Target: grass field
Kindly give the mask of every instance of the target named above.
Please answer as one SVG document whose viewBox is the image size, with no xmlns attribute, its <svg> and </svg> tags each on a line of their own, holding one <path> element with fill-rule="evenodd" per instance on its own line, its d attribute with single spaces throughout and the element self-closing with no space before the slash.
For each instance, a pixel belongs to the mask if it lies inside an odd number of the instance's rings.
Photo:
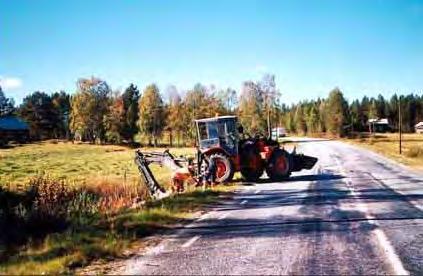
<svg viewBox="0 0 423 276">
<path fill-rule="evenodd" d="M 134 163 L 134 150 L 126 147 L 109 145 L 96 145 L 82 144 L 42 142 L 38 144 L 31 144 L 23 145 L 7 149 L 0 149 L 0 185 L 9 185 L 24 184 L 29 178 L 40 174 L 47 173 L 53 177 L 58 178 L 65 179 L 76 184 L 85 182 L 108 181 L 118 183 L 123 182 L 132 183 L 140 181 L 138 171 Z M 158 166 L 152 166 L 153 173 L 155 173 L 159 182 L 164 183 L 168 181 L 169 173 L 166 169 Z M 175 155 L 194 155 L 195 151 L 194 148 L 174 148 L 170 151 Z M 154 149 L 157 151 L 162 151 L 165 149 Z M 145 150 L 155 150 L 153 149 L 142 149 Z"/>
<path fill-rule="evenodd" d="M 139 174 L 134 162 L 134 150 L 123 146 L 76 144 L 50 141 L 41 143 L 24 145 L 0 150 L 0 274 L 52 274 L 73 272 L 75 268 L 87 265 L 94 260 L 107 260 L 111 258 L 122 257 L 124 252 L 131 248 L 142 246 L 141 238 L 171 227 L 175 224 L 190 220 L 194 212 L 217 200 L 219 194 L 231 191 L 235 186 L 220 186 L 211 190 L 200 190 L 192 188 L 186 193 L 169 197 L 160 201 L 149 202 L 145 205 L 133 207 L 133 203 L 143 199 L 144 187 L 140 182 Z M 159 183 L 167 187 L 171 173 L 168 169 L 157 166 L 150 166 Z M 175 155 L 194 155 L 194 148 L 175 148 L 170 151 Z M 144 150 L 163 151 L 165 148 Z"/>
<path fill-rule="evenodd" d="M 373 136 L 349 139 L 345 139 L 344 141 L 358 145 L 374 151 L 381 154 L 386 156 L 399 162 L 406 165 L 419 170 L 423 169 L 423 134 L 403 134 L 402 141 L 402 146 L 403 152 L 400 156 L 399 151 L 399 134 L 388 133 L 386 134 L 378 134 L 373 137 Z"/>
</svg>

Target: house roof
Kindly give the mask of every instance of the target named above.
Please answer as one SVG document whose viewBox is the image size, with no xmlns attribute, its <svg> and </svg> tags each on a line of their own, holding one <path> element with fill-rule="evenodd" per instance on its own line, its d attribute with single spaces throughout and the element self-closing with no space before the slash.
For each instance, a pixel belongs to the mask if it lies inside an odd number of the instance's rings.
<svg viewBox="0 0 423 276">
<path fill-rule="evenodd" d="M 368 123 L 377 124 L 382 124 L 386 125 L 384 124 L 388 125 L 389 123 L 388 119 L 386 118 L 383 118 L 379 119 L 370 119 L 369 118 Z"/>
<path fill-rule="evenodd" d="M 1 117 L 0 120 L 0 130 L 28 130 L 29 128 L 29 126 L 23 121 L 17 117 L 13 116 L 8 116 L 4 117 Z"/>
</svg>

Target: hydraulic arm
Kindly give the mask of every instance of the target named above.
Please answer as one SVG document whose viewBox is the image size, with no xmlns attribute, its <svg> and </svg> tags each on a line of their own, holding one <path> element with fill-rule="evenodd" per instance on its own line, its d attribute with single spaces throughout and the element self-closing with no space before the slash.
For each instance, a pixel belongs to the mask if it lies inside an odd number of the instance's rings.
<svg viewBox="0 0 423 276">
<path fill-rule="evenodd" d="M 188 159 L 184 158 L 175 158 L 167 149 L 163 152 L 142 152 L 138 149 L 135 153 L 135 163 L 136 163 L 141 176 L 151 196 L 155 198 L 162 198 L 168 195 L 168 194 L 164 188 L 160 186 L 150 169 L 149 166 L 152 163 L 167 167 L 172 171 L 172 185 L 178 184 L 185 175 L 187 177 L 185 178 L 192 177 L 191 173 L 187 170 L 188 164 Z M 184 162 L 187 166 L 183 166 Z"/>
</svg>

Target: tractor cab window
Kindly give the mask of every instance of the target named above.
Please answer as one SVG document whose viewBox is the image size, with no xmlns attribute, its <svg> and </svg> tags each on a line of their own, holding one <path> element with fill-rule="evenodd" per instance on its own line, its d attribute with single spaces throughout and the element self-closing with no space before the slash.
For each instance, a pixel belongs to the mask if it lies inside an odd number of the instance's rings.
<svg viewBox="0 0 423 276">
<path fill-rule="evenodd" d="M 226 120 L 224 126 L 225 126 L 225 130 L 224 143 L 226 148 L 228 152 L 235 154 L 236 154 L 237 150 L 238 138 L 238 134 L 236 128 L 236 122 L 232 120 Z"/>
<path fill-rule="evenodd" d="M 218 138 L 220 134 L 218 130 L 218 128 L 216 122 L 209 122 L 208 125 L 208 137 L 209 139 Z"/>
<path fill-rule="evenodd" d="M 237 150 L 238 142 L 238 133 L 236 129 L 236 120 L 217 120 L 215 121 L 198 122 L 198 130 L 199 144 L 201 149 L 206 149 L 214 147 L 221 147 L 227 152 L 231 154 L 236 154 Z"/>
<path fill-rule="evenodd" d="M 219 144 L 218 133 L 217 126 L 215 122 L 199 122 L 198 124 L 199 144 L 201 149 L 205 149 L 218 146 Z"/>
<path fill-rule="evenodd" d="M 236 125 L 235 121 L 227 121 L 226 124 L 226 129 L 228 130 L 226 130 L 228 134 L 236 135 L 237 131 L 236 133 Z"/>
<path fill-rule="evenodd" d="M 207 127 L 205 123 L 198 123 L 199 133 L 200 140 L 204 140 L 209 138 L 208 137 Z"/>
<path fill-rule="evenodd" d="M 224 138 L 226 135 L 225 125 L 224 122 L 220 122 L 217 124 L 218 134 L 220 138 Z"/>
</svg>

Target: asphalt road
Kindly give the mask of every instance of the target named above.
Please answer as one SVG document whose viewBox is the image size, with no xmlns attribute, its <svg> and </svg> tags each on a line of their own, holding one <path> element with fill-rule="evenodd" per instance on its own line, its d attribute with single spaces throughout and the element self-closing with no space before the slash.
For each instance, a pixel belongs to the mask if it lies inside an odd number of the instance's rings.
<svg viewBox="0 0 423 276">
<path fill-rule="evenodd" d="M 290 274 L 402 274 L 423 275 L 423 174 L 414 173 L 376 154 L 335 141 L 311 141 L 301 144 L 299 151 L 318 157 L 319 161 L 313 170 L 294 174 L 290 181 L 279 183 L 244 183 L 232 199 L 224 199 L 210 211 L 183 228 L 170 233 L 159 245 L 150 249 L 142 256 L 128 260 L 124 269 L 116 273 L 135 274 Z"/>
</svg>

